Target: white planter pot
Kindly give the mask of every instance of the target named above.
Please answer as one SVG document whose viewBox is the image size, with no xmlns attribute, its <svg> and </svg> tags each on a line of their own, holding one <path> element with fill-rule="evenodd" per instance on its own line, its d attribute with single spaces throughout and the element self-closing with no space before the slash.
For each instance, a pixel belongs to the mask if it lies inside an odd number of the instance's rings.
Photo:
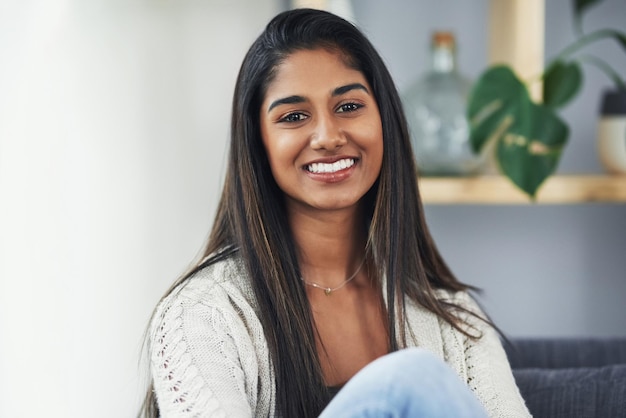
<svg viewBox="0 0 626 418">
<path fill-rule="evenodd" d="M 601 163 L 608 172 L 620 174 L 626 174 L 626 91 L 606 91 L 603 96 L 600 118 L 598 125 L 597 136 L 598 155 Z"/>
</svg>

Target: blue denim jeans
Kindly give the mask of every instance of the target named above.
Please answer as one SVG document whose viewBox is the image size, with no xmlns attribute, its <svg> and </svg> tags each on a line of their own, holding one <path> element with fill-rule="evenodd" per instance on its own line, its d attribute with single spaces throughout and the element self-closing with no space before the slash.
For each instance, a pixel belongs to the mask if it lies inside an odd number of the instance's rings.
<svg viewBox="0 0 626 418">
<path fill-rule="evenodd" d="M 447 364 L 428 351 L 416 347 L 395 352 L 379 358 L 364 368 L 347 383 L 323 411 L 320 418 L 441 418 L 461 418 L 488 417 L 485 410 L 471 391 Z"/>
</svg>

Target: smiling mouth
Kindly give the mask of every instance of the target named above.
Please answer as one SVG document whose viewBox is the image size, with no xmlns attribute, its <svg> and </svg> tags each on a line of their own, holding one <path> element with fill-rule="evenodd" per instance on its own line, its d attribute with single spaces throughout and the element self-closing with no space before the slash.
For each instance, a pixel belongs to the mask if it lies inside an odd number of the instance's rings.
<svg viewBox="0 0 626 418">
<path fill-rule="evenodd" d="M 345 158 L 337 161 L 333 163 L 313 163 L 306 166 L 305 167 L 306 170 L 312 173 L 317 174 L 333 173 L 352 167 L 356 162 L 356 160 L 352 158 Z"/>
</svg>

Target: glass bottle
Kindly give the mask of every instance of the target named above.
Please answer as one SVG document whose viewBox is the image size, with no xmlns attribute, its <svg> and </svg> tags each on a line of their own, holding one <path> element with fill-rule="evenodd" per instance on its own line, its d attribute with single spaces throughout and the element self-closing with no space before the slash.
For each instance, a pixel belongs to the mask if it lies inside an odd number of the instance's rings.
<svg viewBox="0 0 626 418">
<path fill-rule="evenodd" d="M 446 31 L 437 31 L 432 34 L 431 65 L 430 70 L 410 86 L 402 96 L 411 134 L 412 143 L 420 174 L 425 175 L 453 176 L 474 174 L 481 170 L 485 160 L 483 155 L 474 154 L 470 147 L 469 138 L 470 129 L 466 114 L 467 99 L 471 88 L 471 81 L 458 72 L 456 64 L 456 47 L 454 35 Z"/>
</svg>

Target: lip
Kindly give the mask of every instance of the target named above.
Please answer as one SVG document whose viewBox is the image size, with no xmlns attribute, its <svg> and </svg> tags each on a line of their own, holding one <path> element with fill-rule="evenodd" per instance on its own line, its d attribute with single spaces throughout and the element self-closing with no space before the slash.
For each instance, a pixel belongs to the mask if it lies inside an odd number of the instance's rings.
<svg viewBox="0 0 626 418">
<path fill-rule="evenodd" d="M 321 158 L 309 162 L 303 166 L 303 170 L 309 178 L 315 181 L 325 183 L 337 183 L 348 179 L 354 172 L 356 168 L 360 163 L 360 159 L 352 156 L 334 156 L 332 157 Z M 354 160 L 354 164 L 347 168 L 331 173 L 313 173 L 307 170 L 307 165 L 318 163 L 331 164 L 344 159 L 350 159 Z"/>
</svg>

